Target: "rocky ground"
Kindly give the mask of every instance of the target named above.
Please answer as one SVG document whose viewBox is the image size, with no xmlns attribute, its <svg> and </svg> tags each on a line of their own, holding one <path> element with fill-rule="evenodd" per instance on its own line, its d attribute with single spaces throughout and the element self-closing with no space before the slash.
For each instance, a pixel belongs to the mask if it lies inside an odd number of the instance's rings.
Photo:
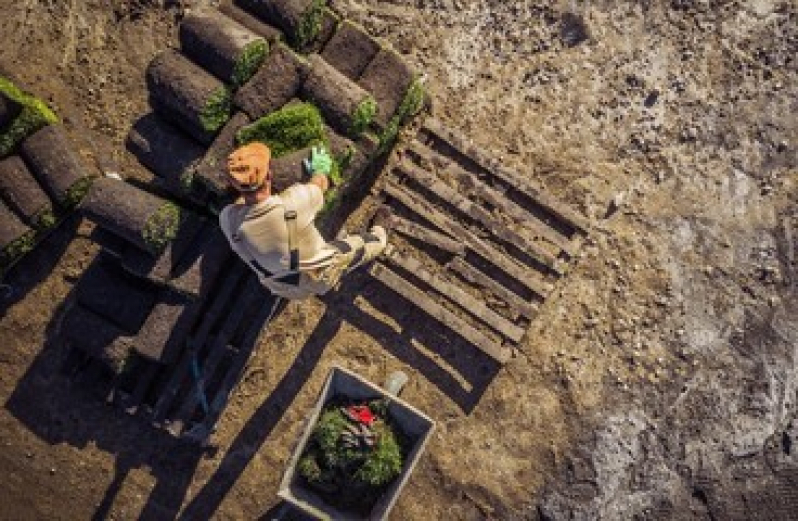
<svg viewBox="0 0 798 521">
<path fill-rule="evenodd" d="M 58 373 L 59 347 L 50 341 L 61 301 L 94 254 L 87 224 L 73 219 L 8 277 L 2 320 L 0 447 L 6 519 L 169 518 L 268 519 L 284 464 L 331 364 L 340 363 L 378 381 L 399 367 L 413 377 L 402 396 L 439 422 L 432 443 L 394 510 L 395 519 L 789 519 L 798 508 L 796 389 L 798 348 L 795 242 L 798 231 L 798 61 L 798 7 L 790 1 L 547 2 L 483 0 L 333 1 L 339 11 L 390 42 L 427 76 L 436 115 L 591 217 L 594 227 L 575 265 L 545 305 L 519 354 L 500 370 L 460 353 L 454 340 L 373 324 L 376 285 L 357 277 L 337 295 L 302 307 L 292 304 L 268 330 L 215 435 L 218 450 L 201 454 L 102 404 Z M 54 106 L 87 158 L 137 169 L 121 145 L 133 119 L 147 111 L 143 70 L 154 52 L 175 42 L 175 26 L 189 2 L 2 2 L 0 67 Z"/>
</svg>

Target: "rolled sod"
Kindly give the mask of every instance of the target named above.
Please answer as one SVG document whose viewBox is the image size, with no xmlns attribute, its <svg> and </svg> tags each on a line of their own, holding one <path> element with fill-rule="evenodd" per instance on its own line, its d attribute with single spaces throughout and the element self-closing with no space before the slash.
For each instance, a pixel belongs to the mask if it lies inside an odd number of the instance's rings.
<svg viewBox="0 0 798 521">
<path fill-rule="evenodd" d="M 269 42 L 272 43 L 282 39 L 283 35 L 279 29 L 265 22 L 241 8 L 232 0 L 222 0 L 218 7 L 219 11 L 231 18 L 254 33 L 264 38 Z"/>
<path fill-rule="evenodd" d="M 257 119 L 282 107 L 298 94 L 307 71 L 307 65 L 303 59 L 286 46 L 282 44 L 275 44 L 257 72 L 245 85 L 238 90 L 234 98 L 234 104 L 253 119 Z"/>
<path fill-rule="evenodd" d="M 345 136 L 343 136 L 331 128 L 327 126 L 327 138 L 330 145 L 330 151 L 340 167 L 343 181 L 345 182 L 351 178 L 360 175 L 368 166 L 371 161 L 372 156 L 377 147 L 377 143 L 372 139 L 366 138 L 366 135 L 362 136 L 355 142 Z"/>
<path fill-rule="evenodd" d="M 311 55 L 309 59 L 310 65 L 309 75 L 303 86 L 302 92 L 304 97 L 312 101 L 320 110 L 331 126 L 341 133 L 349 137 L 356 137 L 364 131 L 375 117 L 376 103 L 369 93 L 326 62 L 318 55 Z"/>
<path fill-rule="evenodd" d="M 182 294 L 195 298 L 204 297 L 213 286 L 217 278 L 225 268 L 229 268 L 231 262 L 238 262 L 225 236 L 217 224 L 209 222 L 199 234 L 200 241 L 196 241 L 180 261 L 179 265 L 173 272 L 173 277 L 169 282 L 169 286 Z"/>
<path fill-rule="evenodd" d="M 279 28 L 283 31 L 291 45 L 296 49 L 303 49 L 312 43 L 321 31 L 324 14 L 325 0 L 237 0 L 237 4 L 266 22 Z"/>
<path fill-rule="evenodd" d="M 55 222 L 52 204 L 47 194 L 31 174 L 24 162 L 19 156 L 11 156 L 0 161 L 0 197 L 17 215 L 24 223 L 33 228 L 45 229 L 51 227 Z"/>
<path fill-rule="evenodd" d="M 21 105 L 15 102 L 8 97 L 1 93 L 0 94 L 0 131 L 5 127 L 19 115 L 22 109 Z"/>
<path fill-rule="evenodd" d="M 7 267 L 15 260 L 29 251 L 33 248 L 35 237 L 34 231 L 20 220 L 15 213 L 10 210 L 5 204 L 0 204 L 0 272 Z"/>
<path fill-rule="evenodd" d="M 157 302 L 133 342 L 134 349 L 140 354 L 146 358 L 166 364 L 174 360 L 183 348 L 195 322 L 200 307 L 196 301 L 187 302 L 184 296 L 176 294 L 170 290 L 165 289 L 158 298 Z"/>
<path fill-rule="evenodd" d="M 28 136 L 46 125 L 56 123 L 59 119 L 44 102 L 24 92 L 5 77 L 0 76 L 0 96 L 10 101 L 10 111 L 6 116 L 11 118 L 6 125 L 0 125 L 0 158 L 4 157 L 13 152 L 19 143 Z M 20 111 L 16 112 L 15 104 L 20 107 Z"/>
<path fill-rule="evenodd" d="M 205 220 L 193 212 L 183 211 L 175 237 L 166 246 L 161 254 L 156 257 L 132 244 L 127 245 L 121 259 L 121 266 L 130 273 L 138 277 L 144 278 L 159 284 L 167 283 L 183 257 L 197 241 L 201 241 L 205 238 L 200 236 L 200 232 L 206 224 Z"/>
<path fill-rule="evenodd" d="M 303 50 L 306 54 L 320 52 L 333 36 L 337 28 L 341 22 L 341 17 L 330 9 L 325 7 L 323 11 L 322 17 L 318 31 L 312 42 L 305 46 Z"/>
<path fill-rule="evenodd" d="M 215 9 L 206 8 L 190 12 L 182 21 L 179 27 L 179 38 L 182 51 L 188 57 L 226 83 L 232 84 L 234 89 L 244 84 L 257 70 L 269 50 L 266 40 Z"/>
<path fill-rule="evenodd" d="M 61 333 L 70 343 L 74 347 L 79 349 L 91 357 L 100 361 L 116 374 L 120 373 L 124 368 L 132 347 L 130 340 L 121 329 L 103 317 L 80 305 L 76 305 L 69 310 L 63 322 Z"/>
<path fill-rule="evenodd" d="M 156 293 L 150 286 L 128 275 L 116 265 L 109 262 L 105 259 L 99 258 L 85 271 L 76 288 L 77 300 L 80 305 L 111 322 L 126 333 L 132 334 L 138 331 L 154 305 Z"/>
<path fill-rule="evenodd" d="M 309 147 L 283 155 L 280 157 L 272 159 L 270 166 L 272 177 L 272 188 L 274 192 L 280 192 L 294 184 L 302 182 L 306 179 L 303 169 L 302 162 L 305 159 L 310 157 L 311 148 Z"/>
<path fill-rule="evenodd" d="M 347 20 L 342 22 L 335 33 L 326 45 L 321 53 L 324 60 L 353 81 L 356 81 L 380 50 L 380 44 L 358 25 Z"/>
<path fill-rule="evenodd" d="M 172 50 L 166 50 L 157 55 L 150 63 L 147 69 L 146 76 L 151 97 L 150 101 L 157 112 L 180 127 L 199 142 L 207 145 L 211 143 L 215 135 L 227 121 L 231 115 L 232 99 L 230 90 L 223 82 L 194 63 L 179 52 Z"/>
<path fill-rule="evenodd" d="M 149 193 L 125 182 L 110 178 L 99 178 L 92 186 L 81 206 L 83 212 L 89 219 L 155 256 L 159 255 L 176 236 L 181 220 L 181 208 L 172 202 Z"/>
<path fill-rule="evenodd" d="M 230 119 L 209 148 L 196 170 L 195 180 L 203 184 L 213 193 L 219 195 L 226 195 L 230 190 L 226 178 L 226 166 L 228 157 L 236 147 L 235 140 L 236 133 L 251 122 L 248 116 L 242 112 L 238 112 Z"/>
<path fill-rule="evenodd" d="M 91 171 L 80 156 L 76 153 L 75 148 L 61 125 L 56 124 L 46 126 L 25 139 L 21 144 L 20 152 L 31 172 L 36 178 L 39 183 L 55 202 L 68 208 L 76 206 L 83 198 L 90 185 L 95 172 Z"/>
<path fill-rule="evenodd" d="M 190 191 L 196 168 L 205 153 L 205 149 L 153 112 L 142 117 L 135 122 L 128 134 L 126 143 L 128 148 L 144 166 L 157 176 L 163 179 L 172 192 L 178 194 Z"/>
<path fill-rule="evenodd" d="M 363 88 L 371 94 L 377 103 L 378 109 L 374 122 L 382 128 L 386 127 L 404 99 L 409 88 L 415 77 L 413 70 L 395 51 L 383 48 L 366 67 L 357 82 Z"/>
</svg>

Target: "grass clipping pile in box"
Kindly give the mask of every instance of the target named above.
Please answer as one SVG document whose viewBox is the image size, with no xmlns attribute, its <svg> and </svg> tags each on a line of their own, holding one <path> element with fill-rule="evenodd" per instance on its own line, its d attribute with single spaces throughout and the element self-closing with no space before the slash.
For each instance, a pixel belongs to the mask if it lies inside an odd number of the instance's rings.
<svg viewBox="0 0 798 521">
<path fill-rule="evenodd" d="M 311 435 L 306 449 L 298 463 L 298 471 L 312 489 L 316 491 L 330 504 L 343 509 L 369 511 L 393 480 L 401 474 L 407 443 L 407 439 L 393 423 L 387 413 L 387 401 L 381 399 L 358 404 L 334 400 L 325 406 Z"/>
</svg>

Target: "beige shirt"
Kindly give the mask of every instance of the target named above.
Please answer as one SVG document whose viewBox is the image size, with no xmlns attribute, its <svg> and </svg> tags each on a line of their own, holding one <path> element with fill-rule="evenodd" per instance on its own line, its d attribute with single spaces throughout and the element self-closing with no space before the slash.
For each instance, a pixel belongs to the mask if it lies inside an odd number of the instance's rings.
<svg viewBox="0 0 798 521">
<path fill-rule="evenodd" d="M 285 215 L 286 205 L 297 212 L 295 246 L 299 250 L 300 272 L 327 265 L 331 260 L 335 250 L 328 246 L 314 224 L 314 218 L 321 209 L 324 201 L 321 189 L 313 184 L 294 184 L 279 195 L 273 195 L 261 202 L 254 205 L 235 203 L 225 207 L 220 214 L 220 225 L 234 251 L 257 272 L 264 284 L 270 273 L 277 276 L 290 272 L 290 261 L 288 231 Z"/>
</svg>

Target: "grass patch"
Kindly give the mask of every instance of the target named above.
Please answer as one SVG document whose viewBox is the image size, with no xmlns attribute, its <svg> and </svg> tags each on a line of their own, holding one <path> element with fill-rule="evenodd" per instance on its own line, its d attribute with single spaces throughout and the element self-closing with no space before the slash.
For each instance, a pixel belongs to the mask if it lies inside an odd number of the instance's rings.
<svg viewBox="0 0 798 521">
<path fill-rule="evenodd" d="M 179 177 L 180 188 L 186 192 L 191 192 L 194 186 L 196 175 L 196 171 L 192 168 L 187 168 Z"/>
<path fill-rule="evenodd" d="M 356 148 L 350 144 L 344 152 L 335 157 L 335 159 L 340 168 L 340 170 L 345 171 L 350 167 L 353 160 L 356 152 Z"/>
<path fill-rule="evenodd" d="M 370 96 L 368 96 L 358 104 L 352 116 L 352 121 L 350 130 L 350 134 L 355 137 L 359 136 L 366 130 L 373 120 L 377 110 L 377 105 L 374 99 Z"/>
<path fill-rule="evenodd" d="M 231 81 L 233 90 L 237 90 L 247 82 L 257 71 L 263 62 L 269 50 L 268 44 L 265 40 L 261 39 L 253 42 L 246 46 L 234 65 L 234 68 Z"/>
<path fill-rule="evenodd" d="M 12 101 L 22 106 L 21 112 L 0 134 L 0 158 L 7 156 L 13 151 L 19 142 L 46 125 L 56 123 L 59 119 L 44 102 L 23 92 L 7 79 L 0 76 L 0 92 Z"/>
<path fill-rule="evenodd" d="M 46 208 L 38 213 L 33 219 L 33 227 L 38 231 L 43 231 L 51 228 L 55 226 L 57 222 L 57 218 L 55 213 L 52 208 Z"/>
<path fill-rule="evenodd" d="M 171 202 L 166 202 L 153 213 L 148 219 L 142 231 L 142 237 L 150 250 L 156 254 L 162 252 L 168 243 L 172 241 L 176 236 L 180 223 L 180 208 L 175 204 Z"/>
<path fill-rule="evenodd" d="M 277 111 L 273 112 L 242 128 L 236 133 L 236 142 L 238 147 L 252 142 L 261 142 L 269 146 L 273 157 L 279 157 L 297 150 L 322 143 L 327 145 L 327 139 L 322 118 L 317 108 L 309 103 L 292 103 Z"/>
<path fill-rule="evenodd" d="M 36 242 L 36 231 L 30 230 L 14 240 L 0 250 L 0 273 L 2 273 L 14 263 L 18 258 L 32 250 Z"/>
<path fill-rule="evenodd" d="M 362 492 L 371 491 L 365 495 L 375 497 L 401 473 L 404 458 L 402 446 L 396 430 L 386 416 L 378 414 L 368 422 L 352 418 L 344 411 L 352 408 L 330 403 L 325 409 L 314 426 L 308 446 L 298 464 L 298 471 L 309 483 L 330 492 L 345 494 L 355 491 Z M 371 414 L 376 414 L 379 410 L 377 400 L 364 404 Z M 352 433 L 367 432 L 367 436 Z"/>
<path fill-rule="evenodd" d="M 325 0 L 314 0 L 306 12 L 302 15 L 292 40 L 294 47 L 299 50 L 307 48 L 316 38 L 321 30 L 324 14 Z"/>
<path fill-rule="evenodd" d="M 387 152 L 393 145 L 402 126 L 412 117 L 417 114 L 424 106 L 426 94 L 421 79 L 417 76 L 411 83 L 406 92 L 399 106 L 384 130 L 379 137 L 380 144 L 377 155 L 381 155 Z"/>
<path fill-rule="evenodd" d="M 213 93 L 206 102 L 199 116 L 203 129 L 212 133 L 216 132 L 228 121 L 232 114 L 232 91 L 227 86 L 223 86 Z"/>
<path fill-rule="evenodd" d="M 81 202 L 91 186 L 93 180 L 89 177 L 85 177 L 78 180 L 69 187 L 64 197 L 63 204 L 68 208 L 73 208 Z"/>
</svg>

